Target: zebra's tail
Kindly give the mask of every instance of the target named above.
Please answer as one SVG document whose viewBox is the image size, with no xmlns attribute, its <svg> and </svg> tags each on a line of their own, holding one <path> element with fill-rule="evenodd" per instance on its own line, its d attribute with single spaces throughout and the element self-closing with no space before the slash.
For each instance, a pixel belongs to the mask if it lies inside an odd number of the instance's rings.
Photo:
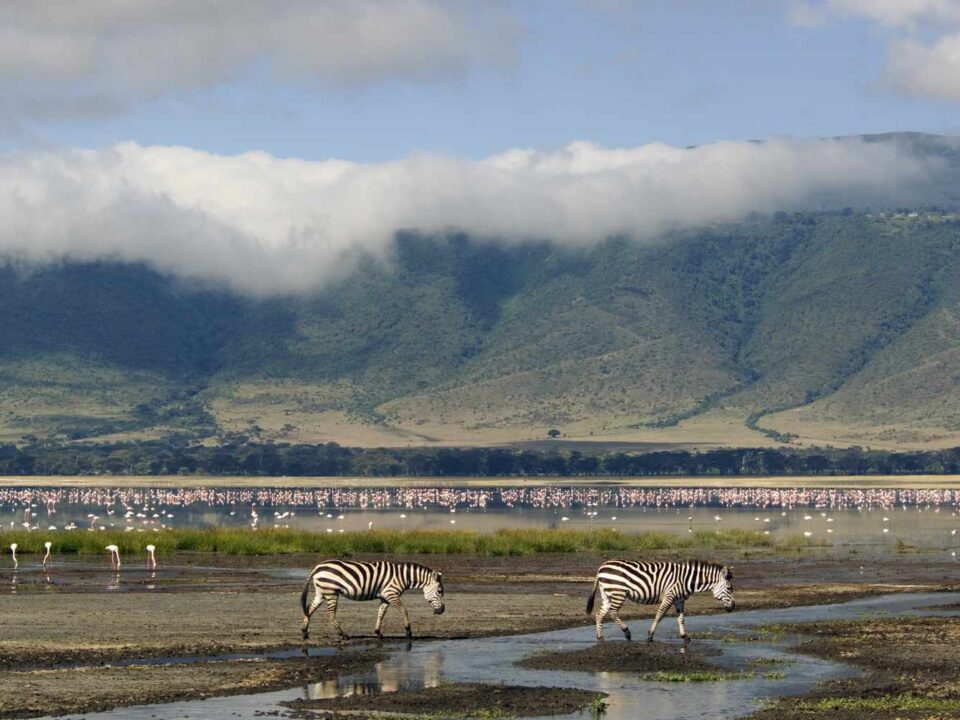
<svg viewBox="0 0 960 720">
<path fill-rule="evenodd" d="M 307 615 L 308 605 L 307 599 L 314 574 L 315 573 L 311 572 L 306 581 L 303 588 L 301 595 L 301 605 L 304 615 Z"/>
<path fill-rule="evenodd" d="M 595 600 L 595 598 L 599 583 L 598 578 L 593 585 L 593 590 L 591 594 L 588 599 L 586 607 L 586 614 L 590 615 L 593 611 Z"/>
</svg>

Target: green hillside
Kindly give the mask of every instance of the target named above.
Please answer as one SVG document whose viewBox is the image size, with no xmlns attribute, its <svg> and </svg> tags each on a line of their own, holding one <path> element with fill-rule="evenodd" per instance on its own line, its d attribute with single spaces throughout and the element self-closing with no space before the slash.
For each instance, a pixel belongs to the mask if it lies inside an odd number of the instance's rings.
<svg viewBox="0 0 960 720">
<path fill-rule="evenodd" d="M 546 242 L 511 246 L 461 237 L 399 236 L 391 263 L 369 263 L 341 283 L 314 295 L 256 299 L 163 276 L 146 267 L 103 262 L 25 267 L 12 263 L 0 268 L 0 439 L 43 438 L 95 439 L 179 435 L 214 440 L 232 435 L 297 442 L 334 440 L 346 444 L 489 444 L 541 439 L 553 427 L 569 438 L 710 445 L 753 445 L 783 441 L 904 447 L 960 445 L 960 218 L 947 210 L 912 207 L 774 214 L 733 224 L 674 233 L 647 245 L 615 238 L 593 248 L 570 249 Z M 943 185 L 937 197 L 952 207 L 954 186 Z"/>
</svg>

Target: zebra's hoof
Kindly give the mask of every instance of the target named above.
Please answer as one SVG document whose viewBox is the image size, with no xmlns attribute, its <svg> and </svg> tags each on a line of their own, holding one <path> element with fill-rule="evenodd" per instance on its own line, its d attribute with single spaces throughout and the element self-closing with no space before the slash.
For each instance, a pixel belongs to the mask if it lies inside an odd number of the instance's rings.
<svg viewBox="0 0 960 720">
<path fill-rule="evenodd" d="M 626 641 L 630 641 L 632 640 L 632 636 L 630 630 L 625 630 L 624 633 Z"/>
<path fill-rule="evenodd" d="M 303 632 L 302 630 L 302 639 L 305 640 L 309 639 L 309 635 L 308 631 L 304 630 Z"/>
<path fill-rule="evenodd" d="M 652 634 L 648 634 L 647 638 L 647 642 L 651 642 L 651 644 L 654 640 L 654 636 Z"/>
<path fill-rule="evenodd" d="M 412 634 L 412 630 L 408 627 L 405 632 L 406 638 L 407 640 L 411 640 L 413 636 Z"/>
<path fill-rule="evenodd" d="M 383 639 L 383 635 L 381 631 L 377 630 L 376 632 L 375 630 L 375 634 L 378 639 L 382 641 Z"/>
<path fill-rule="evenodd" d="M 680 636 L 684 643 L 685 644 L 689 644 L 691 640 L 689 636 L 685 634 Z"/>
</svg>

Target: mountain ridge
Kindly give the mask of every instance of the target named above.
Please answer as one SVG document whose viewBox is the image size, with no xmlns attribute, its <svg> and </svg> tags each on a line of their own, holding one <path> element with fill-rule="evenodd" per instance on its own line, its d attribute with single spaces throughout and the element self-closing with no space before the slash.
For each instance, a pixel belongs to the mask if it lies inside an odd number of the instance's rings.
<svg viewBox="0 0 960 720">
<path fill-rule="evenodd" d="M 241 436 L 260 441 L 337 442 L 356 445 L 488 445 L 538 440 L 553 428 L 571 440 L 746 446 L 778 443 L 860 445 L 886 448 L 960 445 L 960 229 L 960 180 L 937 188 L 937 205 L 785 212 L 672 232 L 650 244 L 615 237 L 591 247 L 570 248 L 543 241 L 508 245 L 455 234 L 438 238 L 400 232 L 390 263 L 364 262 L 353 275 L 313 294 L 257 298 L 161 274 L 142 265 L 97 261 L 27 267 L 9 260 L 0 275 L 0 439 L 46 438 L 95 441 L 180 435 L 208 442 Z M 922 135 L 906 138 L 926 152 L 938 152 L 960 178 L 958 145 Z"/>
</svg>

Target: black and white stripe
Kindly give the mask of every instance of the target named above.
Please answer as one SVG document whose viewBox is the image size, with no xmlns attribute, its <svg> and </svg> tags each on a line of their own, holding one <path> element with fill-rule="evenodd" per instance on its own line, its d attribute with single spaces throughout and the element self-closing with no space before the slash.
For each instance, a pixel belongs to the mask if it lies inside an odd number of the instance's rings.
<svg viewBox="0 0 960 720">
<path fill-rule="evenodd" d="M 696 592 L 710 591 L 727 612 L 734 610 L 735 604 L 732 593 L 732 573 L 727 566 L 699 561 L 669 562 L 636 562 L 620 560 L 612 560 L 602 564 L 597 573 L 593 591 L 587 603 L 587 614 L 592 612 L 598 590 L 600 595 L 600 604 L 596 612 L 596 630 L 598 642 L 603 640 L 603 622 L 608 615 L 624 633 L 627 639 L 631 638 L 630 630 L 617 613 L 627 599 L 646 604 L 660 604 L 648 634 L 648 640 L 652 640 L 658 625 L 671 606 L 676 609 L 680 634 L 684 641 L 688 640 L 684 625 L 684 604 L 686 599 Z"/>
<path fill-rule="evenodd" d="M 381 625 L 387 609 L 392 606 L 402 613 L 407 637 L 412 637 L 409 616 L 400 599 L 401 594 L 408 589 L 423 589 L 424 598 L 433 607 L 435 614 L 442 614 L 445 610 L 441 572 L 413 562 L 391 562 L 387 561 L 365 562 L 338 560 L 328 560 L 316 566 L 309 575 L 301 595 L 301 604 L 304 614 L 302 630 L 304 639 L 308 637 L 310 617 L 320 604 L 325 602 L 327 615 L 335 631 L 343 638 L 348 638 L 336 618 L 337 605 L 340 596 L 361 601 L 380 599 L 380 604 L 375 630 L 376 635 L 382 639 Z M 307 600 L 311 584 L 316 592 L 308 606 Z"/>
</svg>

